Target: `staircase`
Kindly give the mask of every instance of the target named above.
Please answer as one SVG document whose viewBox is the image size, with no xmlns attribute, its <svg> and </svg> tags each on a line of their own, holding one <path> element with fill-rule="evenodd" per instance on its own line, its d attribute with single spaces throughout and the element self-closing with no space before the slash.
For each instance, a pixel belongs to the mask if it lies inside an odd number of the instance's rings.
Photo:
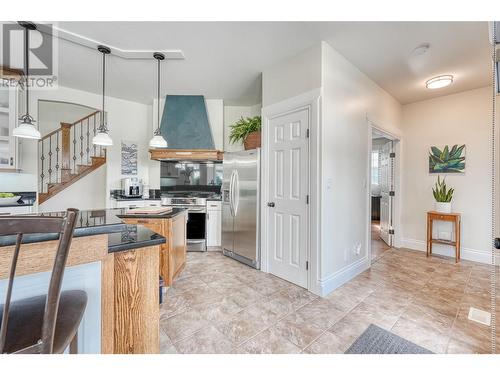
<svg viewBox="0 0 500 375">
<path fill-rule="evenodd" d="M 96 111 L 72 123 L 60 122 L 60 128 L 51 132 L 38 141 L 39 177 L 39 188 L 38 201 L 40 205 L 82 178 L 106 163 L 106 151 L 104 147 L 92 145 L 92 139 L 96 134 L 102 115 L 100 111 Z"/>
</svg>

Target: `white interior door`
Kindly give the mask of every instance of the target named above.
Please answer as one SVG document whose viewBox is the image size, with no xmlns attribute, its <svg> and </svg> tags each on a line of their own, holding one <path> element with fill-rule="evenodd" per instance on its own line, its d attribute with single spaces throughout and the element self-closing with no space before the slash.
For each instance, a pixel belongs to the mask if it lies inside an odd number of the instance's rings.
<svg viewBox="0 0 500 375">
<path fill-rule="evenodd" d="M 308 219 L 309 144 L 308 139 L 309 117 L 309 109 L 305 108 L 270 119 L 267 130 L 268 148 L 268 186 L 267 219 L 268 226 L 267 244 L 269 272 L 277 276 L 303 287 L 307 287 Z"/>
<path fill-rule="evenodd" d="M 392 200 L 391 191 L 393 191 L 393 172 L 391 155 L 392 151 L 392 141 L 389 141 L 381 147 L 379 154 L 380 182 L 381 193 L 380 210 L 380 238 L 390 246 L 392 246 L 392 236 L 391 232 L 392 226 Z"/>
</svg>

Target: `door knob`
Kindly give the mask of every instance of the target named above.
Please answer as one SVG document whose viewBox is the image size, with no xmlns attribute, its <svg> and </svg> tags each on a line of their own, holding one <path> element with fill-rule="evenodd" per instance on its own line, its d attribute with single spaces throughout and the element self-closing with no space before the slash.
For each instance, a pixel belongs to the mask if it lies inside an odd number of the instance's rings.
<svg viewBox="0 0 500 375">
<path fill-rule="evenodd" d="M 268 202 L 267 205 L 269 207 L 275 207 L 275 203 L 273 202 Z"/>
<path fill-rule="evenodd" d="M 496 249 L 500 249 L 500 238 L 495 238 L 494 241 L 494 246 Z"/>
</svg>

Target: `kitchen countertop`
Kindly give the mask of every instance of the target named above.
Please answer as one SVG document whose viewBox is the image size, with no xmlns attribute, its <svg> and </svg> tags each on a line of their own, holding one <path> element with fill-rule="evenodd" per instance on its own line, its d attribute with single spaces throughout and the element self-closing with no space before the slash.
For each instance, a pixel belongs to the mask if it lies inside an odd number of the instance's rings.
<svg viewBox="0 0 500 375">
<path fill-rule="evenodd" d="M 173 207 L 172 211 L 164 213 L 158 214 L 143 214 L 129 213 L 129 210 L 127 208 L 117 209 L 114 211 L 122 211 L 118 213 L 117 212 L 117 216 L 121 218 L 148 218 L 165 219 L 169 219 L 174 217 L 187 210 L 185 208 Z"/>
<path fill-rule="evenodd" d="M 166 219 L 174 217 L 186 210 L 178 207 L 171 212 L 160 215 L 127 215 L 128 209 L 124 208 L 122 209 L 111 209 L 80 211 L 76 226 L 74 232 L 74 237 L 81 237 L 102 234 L 108 234 L 108 251 L 111 252 L 121 251 L 161 244 L 167 242 L 164 237 L 140 225 L 127 225 L 120 219 L 125 217 L 144 218 L 155 218 L 160 217 Z M 59 238 L 59 234 L 28 234 L 23 237 L 22 243 L 31 243 L 55 240 Z M 0 238 L 0 246 L 7 246 L 15 244 L 15 236 L 4 236 Z M 41 216 L 63 216 L 65 212 L 54 212 L 52 213 L 42 213 Z"/>
<path fill-rule="evenodd" d="M 20 196 L 21 197 L 16 203 L 12 204 L 4 205 L 0 205 L 0 209 L 4 207 L 16 207 L 29 206 L 33 206 L 33 205 L 36 200 L 36 192 L 10 192 L 16 196 Z"/>
</svg>

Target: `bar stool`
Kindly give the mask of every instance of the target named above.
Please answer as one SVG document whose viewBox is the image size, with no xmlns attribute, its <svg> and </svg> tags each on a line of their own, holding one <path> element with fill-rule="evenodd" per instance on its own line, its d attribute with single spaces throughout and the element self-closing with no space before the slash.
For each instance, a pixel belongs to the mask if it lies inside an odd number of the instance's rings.
<svg viewBox="0 0 500 375">
<path fill-rule="evenodd" d="M 55 353 L 63 353 L 69 345 L 71 353 L 77 353 L 78 349 L 77 340 L 77 332 L 87 304 L 87 295 L 84 291 L 74 290 L 61 292 L 61 286 L 65 267 L 79 210 L 69 208 L 64 216 L 14 216 L 0 217 L 0 236 L 15 236 L 15 248 L 13 253 L 4 305 L 0 305 L 1 324 L 0 329 L 0 353 L 50 354 Z M 11 301 L 13 284 L 23 236 L 27 234 L 42 234 L 59 233 L 59 240 L 47 294 L 19 300 Z M 2 251 L 0 247 L 0 257 Z"/>
</svg>

